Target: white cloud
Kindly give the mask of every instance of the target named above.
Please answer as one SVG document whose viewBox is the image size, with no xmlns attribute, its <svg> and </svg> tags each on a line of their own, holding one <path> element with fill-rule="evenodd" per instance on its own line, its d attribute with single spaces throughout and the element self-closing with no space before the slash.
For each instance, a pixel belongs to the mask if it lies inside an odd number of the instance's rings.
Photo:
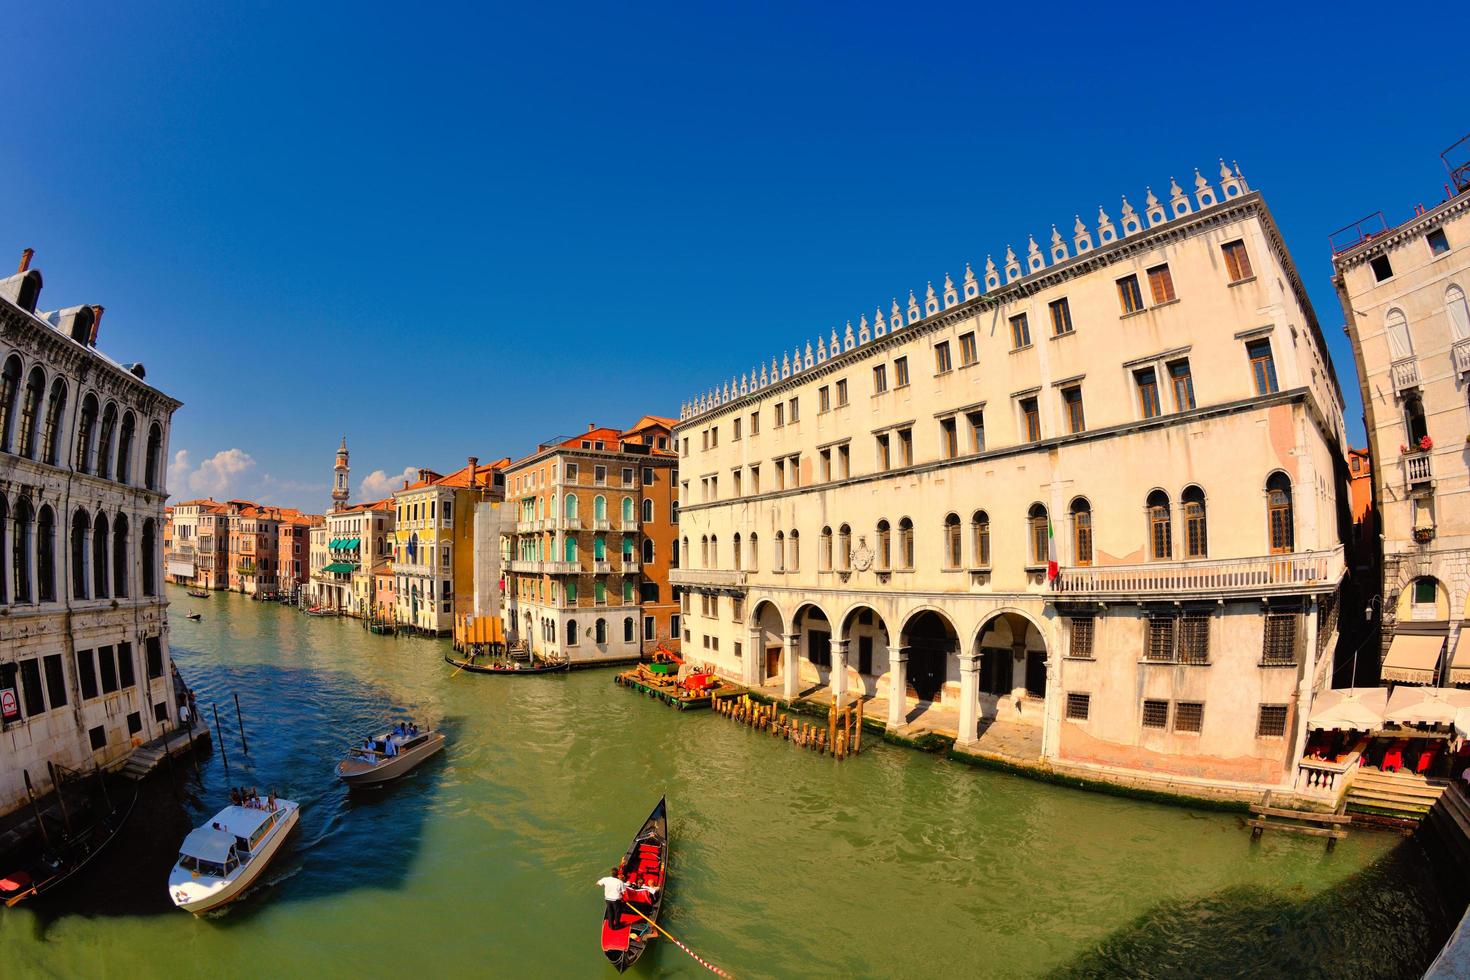
<svg viewBox="0 0 1470 980">
<path fill-rule="evenodd" d="M 168 466 L 166 475 L 167 485 L 171 490 L 172 495 L 177 496 L 186 485 L 191 468 L 188 450 L 180 449 L 174 455 L 172 460 Z"/>
<path fill-rule="evenodd" d="M 360 484 L 359 500 L 372 501 L 384 498 L 394 491 L 400 489 L 405 480 L 412 482 L 417 476 L 417 468 L 408 465 L 401 473 L 389 474 L 381 469 L 376 470 L 364 477 Z"/>
<path fill-rule="evenodd" d="M 200 463 L 198 467 L 187 473 L 187 485 L 193 493 L 224 499 L 235 493 L 240 484 L 241 477 L 255 465 L 254 459 L 247 453 L 236 447 L 219 452 Z M 181 472 L 187 469 L 187 451 L 180 450 L 175 456 L 174 467 L 181 467 Z"/>
</svg>

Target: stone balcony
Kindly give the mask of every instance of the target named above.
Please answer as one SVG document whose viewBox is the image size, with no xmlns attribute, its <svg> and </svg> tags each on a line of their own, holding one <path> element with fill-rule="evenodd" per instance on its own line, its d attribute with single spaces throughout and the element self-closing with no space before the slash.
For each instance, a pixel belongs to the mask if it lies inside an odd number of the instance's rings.
<svg viewBox="0 0 1470 980">
<path fill-rule="evenodd" d="M 1452 348 L 1452 356 L 1455 372 L 1460 375 L 1470 372 L 1470 339 L 1466 339 L 1455 342 Z"/>
<path fill-rule="evenodd" d="M 606 560 L 594 560 L 592 563 L 592 571 L 596 574 L 610 574 L 612 570 L 611 562 Z"/>
<path fill-rule="evenodd" d="M 605 518 L 595 518 L 590 522 L 591 526 L 594 531 L 609 531 L 611 528 L 611 522 Z"/>
<path fill-rule="evenodd" d="M 546 574 L 555 575 L 562 575 L 579 574 L 582 570 L 581 562 L 575 561 L 548 561 L 543 563 L 543 569 Z"/>
<path fill-rule="evenodd" d="M 569 517 L 563 516 L 556 519 L 554 523 L 554 528 L 558 530 L 569 531 L 576 531 L 582 528 L 582 520 L 578 517 Z M 549 520 L 547 529 L 551 531 L 553 524 Z"/>
<path fill-rule="evenodd" d="M 1433 483 L 1433 473 L 1432 458 L 1430 450 L 1418 450 L 1401 455 L 1401 462 L 1403 473 L 1404 486 L 1406 490 L 1416 484 Z"/>
<path fill-rule="evenodd" d="M 1391 366 L 1391 374 L 1395 391 L 1402 393 L 1419 386 L 1421 382 L 1416 358 L 1411 355 L 1394 361 Z"/>
<path fill-rule="evenodd" d="M 744 587 L 747 583 L 747 573 L 742 570 L 718 569 L 670 569 L 669 580 L 671 585 L 687 587 Z"/>
<path fill-rule="evenodd" d="M 640 570 L 641 566 L 639 561 L 635 559 L 630 559 L 624 558 L 621 563 L 621 570 L 623 574 L 637 574 Z"/>
<path fill-rule="evenodd" d="M 639 528 L 639 522 L 635 520 L 619 520 L 619 530 L 624 533 L 636 533 Z"/>
<path fill-rule="evenodd" d="M 540 561 L 528 560 L 512 560 L 509 564 L 510 571 L 514 573 L 531 574 L 542 574 L 544 563 Z"/>
<path fill-rule="evenodd" d="M 535 533 L 543 530 L 545 522 L 542 520 L 521 520 L 516 522 L 515 527 L 516 533 Z"/>
<path fill-rule="evenodd" d="M 1055 592 L 1058 596 L 1110 598 L 1172 598 L 1196 596 L 1239 595 L 1248 596 L 1323 591 L 1329 591 L 1340 579 L 1344 570 L 1342 547 L 1331 550 L 1231 559 L 1193 560 L 1066 568 L 1059 575 Z"/>
</svg>

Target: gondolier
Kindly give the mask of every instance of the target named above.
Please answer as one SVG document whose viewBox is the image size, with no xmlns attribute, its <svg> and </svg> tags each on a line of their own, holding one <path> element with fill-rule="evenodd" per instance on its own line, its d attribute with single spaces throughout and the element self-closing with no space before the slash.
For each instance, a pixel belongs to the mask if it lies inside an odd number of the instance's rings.
<svg viewBox="0 0 1470 980">
<path fill-rule="evenodd" d="M 597 884 L 603 888 L 606 905 L 606 913 L 608 918 L 615 918 L 621 911 L 621 902 L 626 886 L 619 876 L 619 867 L 614 867 L 610 870 L 609 875 L 598 880 Z"/>
</svg>

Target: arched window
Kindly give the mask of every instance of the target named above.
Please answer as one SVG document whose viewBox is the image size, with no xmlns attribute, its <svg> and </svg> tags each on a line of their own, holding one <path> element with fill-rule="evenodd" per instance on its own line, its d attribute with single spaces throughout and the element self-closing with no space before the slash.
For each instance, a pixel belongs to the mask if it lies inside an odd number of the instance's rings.
<svg viewBox="0 0 1470 980">
<path fill-rule="evenodd" d="M 991 562 L 990 549 L 990 529 L 988 515 L 984 510 L 977 510 L 972 515 L 971 529 L 972 533 L 972 552 L 975 568 L 988 568 Z"/>
<path fill-rule="evenodd" d="M 642 521 L 645 523 L 651 523 L 654 518 L 654 506 L 651 498 L 644 498 L 642 502 Z"/>
<path fill-rule="evenodd" d="M 623 642 L 630 643 L 634 641 L 635 635 L 635 628 L 633 619 L 630 617 L 625 617 L 623 624 Z"/>
<path fill-rule="evenodd" d="M 799 571 L 800 563 L 799 533 L 794 528 L 787 537 L 787 571 L 792 572 Z"/>
<path fill-rule="evenodd" d="M 29 375 L 22 403 L 19 428 L 18 453 L 26 458 L 35 459 L 38 448 L 42 401 L 45 393 L 45 378 L 42 369 L 38 366 L 33 368 Z"/>
<path fill-rule="evenodd" d="M 1266 485 L 1268 508 L 1268 525 L 1270 549 L 1271 554 L 1284 554 L 1294 551 L 1294 524 L 1292 490 L 1290 480 L 1284 473 L 1275 472 L 1268 479 Z"/>
<path fill-rule="evenodd" d="M 1028 526 L 1030 542 L 1030 563 L 1034 566 L 1048 565 L 1049 559 L 1049 548 L 1050 530 L 1047 510 L 1041 503 L 1032 504 L 1028 512 Z"/>
<path fill-rule="evenodd" d="M 564 499 L 564 517 L 570 520 L 576 519 L 578 515 L 578 497 L 573 493 L 566 493 Z"/>
<path fill-rule="evenodd" d="M 40 602 L 54 602 L 56 598 L 55 564 L 56 560 L 56 540 L 55 513 L 49 505 L 43 505 L 39 511 L 37 522 L 37 575 L 38 597 Z"/>
<path fill-rule="evenodd" d="M 12 439 L 19 392 L 22 366 L 19 356 L 13 354 L 5 361 L 0 373 L 0 451 L 10 452 L 13 445 Z"/>
<path fill-rule="evenodd" d="M 75 459 L 75 467 L 78 472 L 87 473 L 92 472 L 93 448 L 98 410 L 98 403 L 95 395 L 89 391 L 83 399 L 78 418 Z"/>
<path fill-rule="evenodd" d="M 161 469 L 162 455 L 162 430 L 160 425 L 155 422 L 150 425 L 146 449 L 145 468 L 145 485 L 148 490 L 163 490 L 163 478 Z"/>
<path fill-rule="evenodd" d="M 607 560 L 606 549 L 606 540 L 604 535 L 599 534 L 594 537 L 594 560 L 599 562 Z"/>
<path fill-rule="evenodd" d="M 892 545 L 890 525 L 886 520 L 879 520 L 876 529 L 877 554 L 876 559 L 878 570 L 888 571 L 892 566 Z"/>
<path fill-rule="evenodd" d="M 707 535 L 701 537 L 701 567 L 706 568 L 710 568 L 710 563 L 709 540 Z"/>
<path fill-rule="evenodd" d="M 607 641 L 607 625 L 604 619 L 599 618 L 595 622 L 595 642 L 599 645 L 604 645 Z"/>
<path fill-rule="evenodd" d="M 851 565 L 851 529 L 849 525 L 843 523 L 838 530 L 836 544 L 836 563 L 838 568 L 843 571 L 849 570 Z"/>
<path fill-rule="evenodd" d="M 819 538 L 819 571 L 831 571 L 833 567 L 833 533 L 830 526 L 824 526 L 821 530 Z"/>
<path fill-rule="evenodd" d="M 710 541 L 710 562 L 709 567 L 714 568 L 720 567 L 720 562 L 718 548 L 718 540 L 716 536 L 711 536 Z"/>
<path fill-rule="evenodd" d="M 955 570 L 962 568 L 963 563 L 961 522 L 958 514 L 950 513 L 944 519 L 943 551 L 946 569 Z"/>
<path fill-rule="evenodd" d="M 1427 423 L 1422 402 L 1418 394 L 1410 393 L 1403 400 L 1403 412 L 1406 435 L 1406 444 L 1411 451 L 1416 450 L 1421 442 L 1427 435 Z"/>
<path fill-rule="evenodd" d="M 1208 554 L 1205 498 L 1201 487 L 1191 485 L 1184 490 L 1181 497 L 1185 522 L 1187 558 L 1205 558 Z"/>
<path fill-rule="evenodd" d="M 1388 311 L 1385 317 L 1385 332 L 1392 360 L 1396 361 L 1405 358 L 1412 357 L 1414 352 L 1407 321 L 1403 312 L 1396 307 Z"/>
<path fill-rule="evenodd" d="M 754 572 L 759 570 L 759 554 L 758 535 L 753 532 L 750 535 L 748 550 L 749 566 L 749 570 Z"/>
<path fill-rule="evenodd" d="M 11 531 L 11 527 L 8 501 L 4 495 L 0 493 L 0 562 L 2 562 L 9 553 L 8 544 L 8 536 Z M 0 604 L 9 602 L 9 596 L 6 585 L 7 581 L 3 564 L 0 564 Z"/>
<path fill-rule="evenodd" d="M 624 525 L 630 525 L 635 523 L 636 518 L 635 505 L 632 497 L 625 496 L 622 500 L 622 504 L 621 519 Z"/>
<path fill-rule="evenodd" d="M 906 570 L 911 570 L 914 566 L 914 550 L 913 527 L 912 521 L 906 517 L 901 519 L 898 525 L 897 545 L 900 567 Z"/>
<path fill-rule="evenodd" d="M 99 429 L 96 470 L 98 476 L 105 479 L 111 478 L 113 471 L 112 465 L 118 417 L 115 403 L 109 402 L 103 410 Z"/>
<path fill-rule="evenodd" d="M 67 387 L 62 379 L 57 378 L 52 383 L 46 412 L 41 449 L 41 459 L 49 465 L 57 465 L 60 458 L 59 436 L 67 399 Z"/>
<path fill-rule="evenodd" d="M 565 643 L 568 647 L 577 645 L 578 638 L 576 621 L 568 620 L 565 625 Z"/>
<path fill-rule="evenodd" d="M 1166 560 L 1172 558 L 1172 534 L 1170 500 L 1163 490 L 1155 490 L 1147 497 L 1147 513 L 1149 528 L 1150 556 L 1151 560 Z"/>
<path fill-rule="evenodd" d="M 1071 502 L 1071 510 L 1073 529 L 1073 562 L 1079 566 L 1090 566 L 1093 562 L 1093 532 L 1090 503 L 1086 498 L 1080 497 Z"/>
<path fill-rule="evenodd" d="M 642 544 L 642 563 L 645 565 L 652 565 L 654 561 L 654 543 L 651 539 L 645 538 Z"/>
<path fill-rule="evenodd" d="M 571 535 L 564 538 L 564 560 L 568 562 L 574 562 L 578 561 L 578 552 L 577 539 Z"/>
<path fill-rule="evenodd" d="M 742 570 L 744 560 L 741 535 L 737 533 L 732 536 L 732 553 L 734 570 L 738 571 Z"/>
<path fill-rule="evenodd" d="M 606 605 L 606 582 L 603 578 L 594 579 L 594 601 L 596 605 L 601 606 Z"/>
<path fill-rule="evenodd" d="M 109 582 L 109 567 L 108 548 L 110 535 L 108 522 L 104 514 L 99 512 L 94 520 L 92 530 L 92 541 L 93 598 L 103 599 L 110 597 Z"/>
<path fill-rule="evenodd" d="M 131 465 L 136 425 L 136 420 L 133 412 L 129 411 L 124 414 L 118 443 L 116 472 L 118 481 L 124 483 L 131 483 L 132 477 Z"/>
<path fill-rule="evenodd" d="M 783 532 L 778 531 L 775 535 L 773 551 L 773 571 L 778 572 L 783 572 L 785 568 L 785 537 Z"/>
<path fill-rule="evenodd" d="M 113 534 L 113 593 L 115 597 L 124 598 L 129 597 L 129 582 L 128 567 L 131 556 L 128 540 L 128 523 L 125 515 L 119 513 L 114 521 Z"/>
<path fill-rule="evenodd" d="M 89 598 L 87 567 L 87 557 L 89 549 L 90 522 L 84 511 L 79 510 L 74 514 L 70 535 L 70 557 L 72 585 L 72 599 L 83 600 Z M 3 506 L 3 498 L 0 498 L 0 506 Z"/>
<path fill-rule="evenodd" d="M 593 516 L 596 521 L 607 521 L 607 503 L 605 497 L 599 494 L 594 497 L 594 512 Z"/>
<path fill-rule="evenodd" d="M 12 567 L 13 601 L 17 603 L 31 603 L 34 598 L 31 577 L 31 555 L 34 529 L 32 508 L 28 498 L 22 495 L 16 503 L 12 546 Z"/>
<path fill-rule="evenodd" d="M 1446 308 L 1453 336 L 1456 341 L 1470 339 L 1470 305 L 1467 305 L 1466 293 L 1458 284 L 1452 284 L 1446 289 L 1445 300 Z"/>
</svg>

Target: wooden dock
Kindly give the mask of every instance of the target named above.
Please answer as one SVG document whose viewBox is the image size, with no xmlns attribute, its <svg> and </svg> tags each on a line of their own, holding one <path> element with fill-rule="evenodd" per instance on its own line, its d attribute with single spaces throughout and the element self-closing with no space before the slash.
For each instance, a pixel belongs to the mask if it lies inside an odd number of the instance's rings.
<svg viewBox="0 0 1470 980">
<path fill-rule="evenodd" d="M 1344 812 L 1342 806 L 1334 813 L 1295 810 L 1272 806 L 1269 790 L 1261 803 L 1250 805 L 1249 809 L 1253 817 L 1246 822 L 1252 828 L 1252 841 L 1259 839 L 1267 829 L 1288 831 L 1293 833 L 1327 838 L 1329 849 L 1338 840 L 1348 836 L 1347 826 L 1352 823 L 1352 817 Z"/>
<path fill-rule="evenodd" d="M 715 686 L 694 692 L 682 687 L 675 676 L 655 674 L 640 663 L 632 669 L 617 674 L 614 679 L 617 684 L 662 701 L 678 710 L 709 708 L 714 697 L 723 698 L 745 694 L 749 689 L 717 680 Z"/>
<path fill-rule="evenodd" d="M 177 728 L 136 748 L 121 769 L 123 775 L 135 781 L 143 779 L 152 772 L 170 756 L 177 757 L 188 753 L 192 749 L 209 744 L 211 737 L 209 726 L 201 721 L 196 714 L 191 729 L 187 730 Z"/>
</svg>

